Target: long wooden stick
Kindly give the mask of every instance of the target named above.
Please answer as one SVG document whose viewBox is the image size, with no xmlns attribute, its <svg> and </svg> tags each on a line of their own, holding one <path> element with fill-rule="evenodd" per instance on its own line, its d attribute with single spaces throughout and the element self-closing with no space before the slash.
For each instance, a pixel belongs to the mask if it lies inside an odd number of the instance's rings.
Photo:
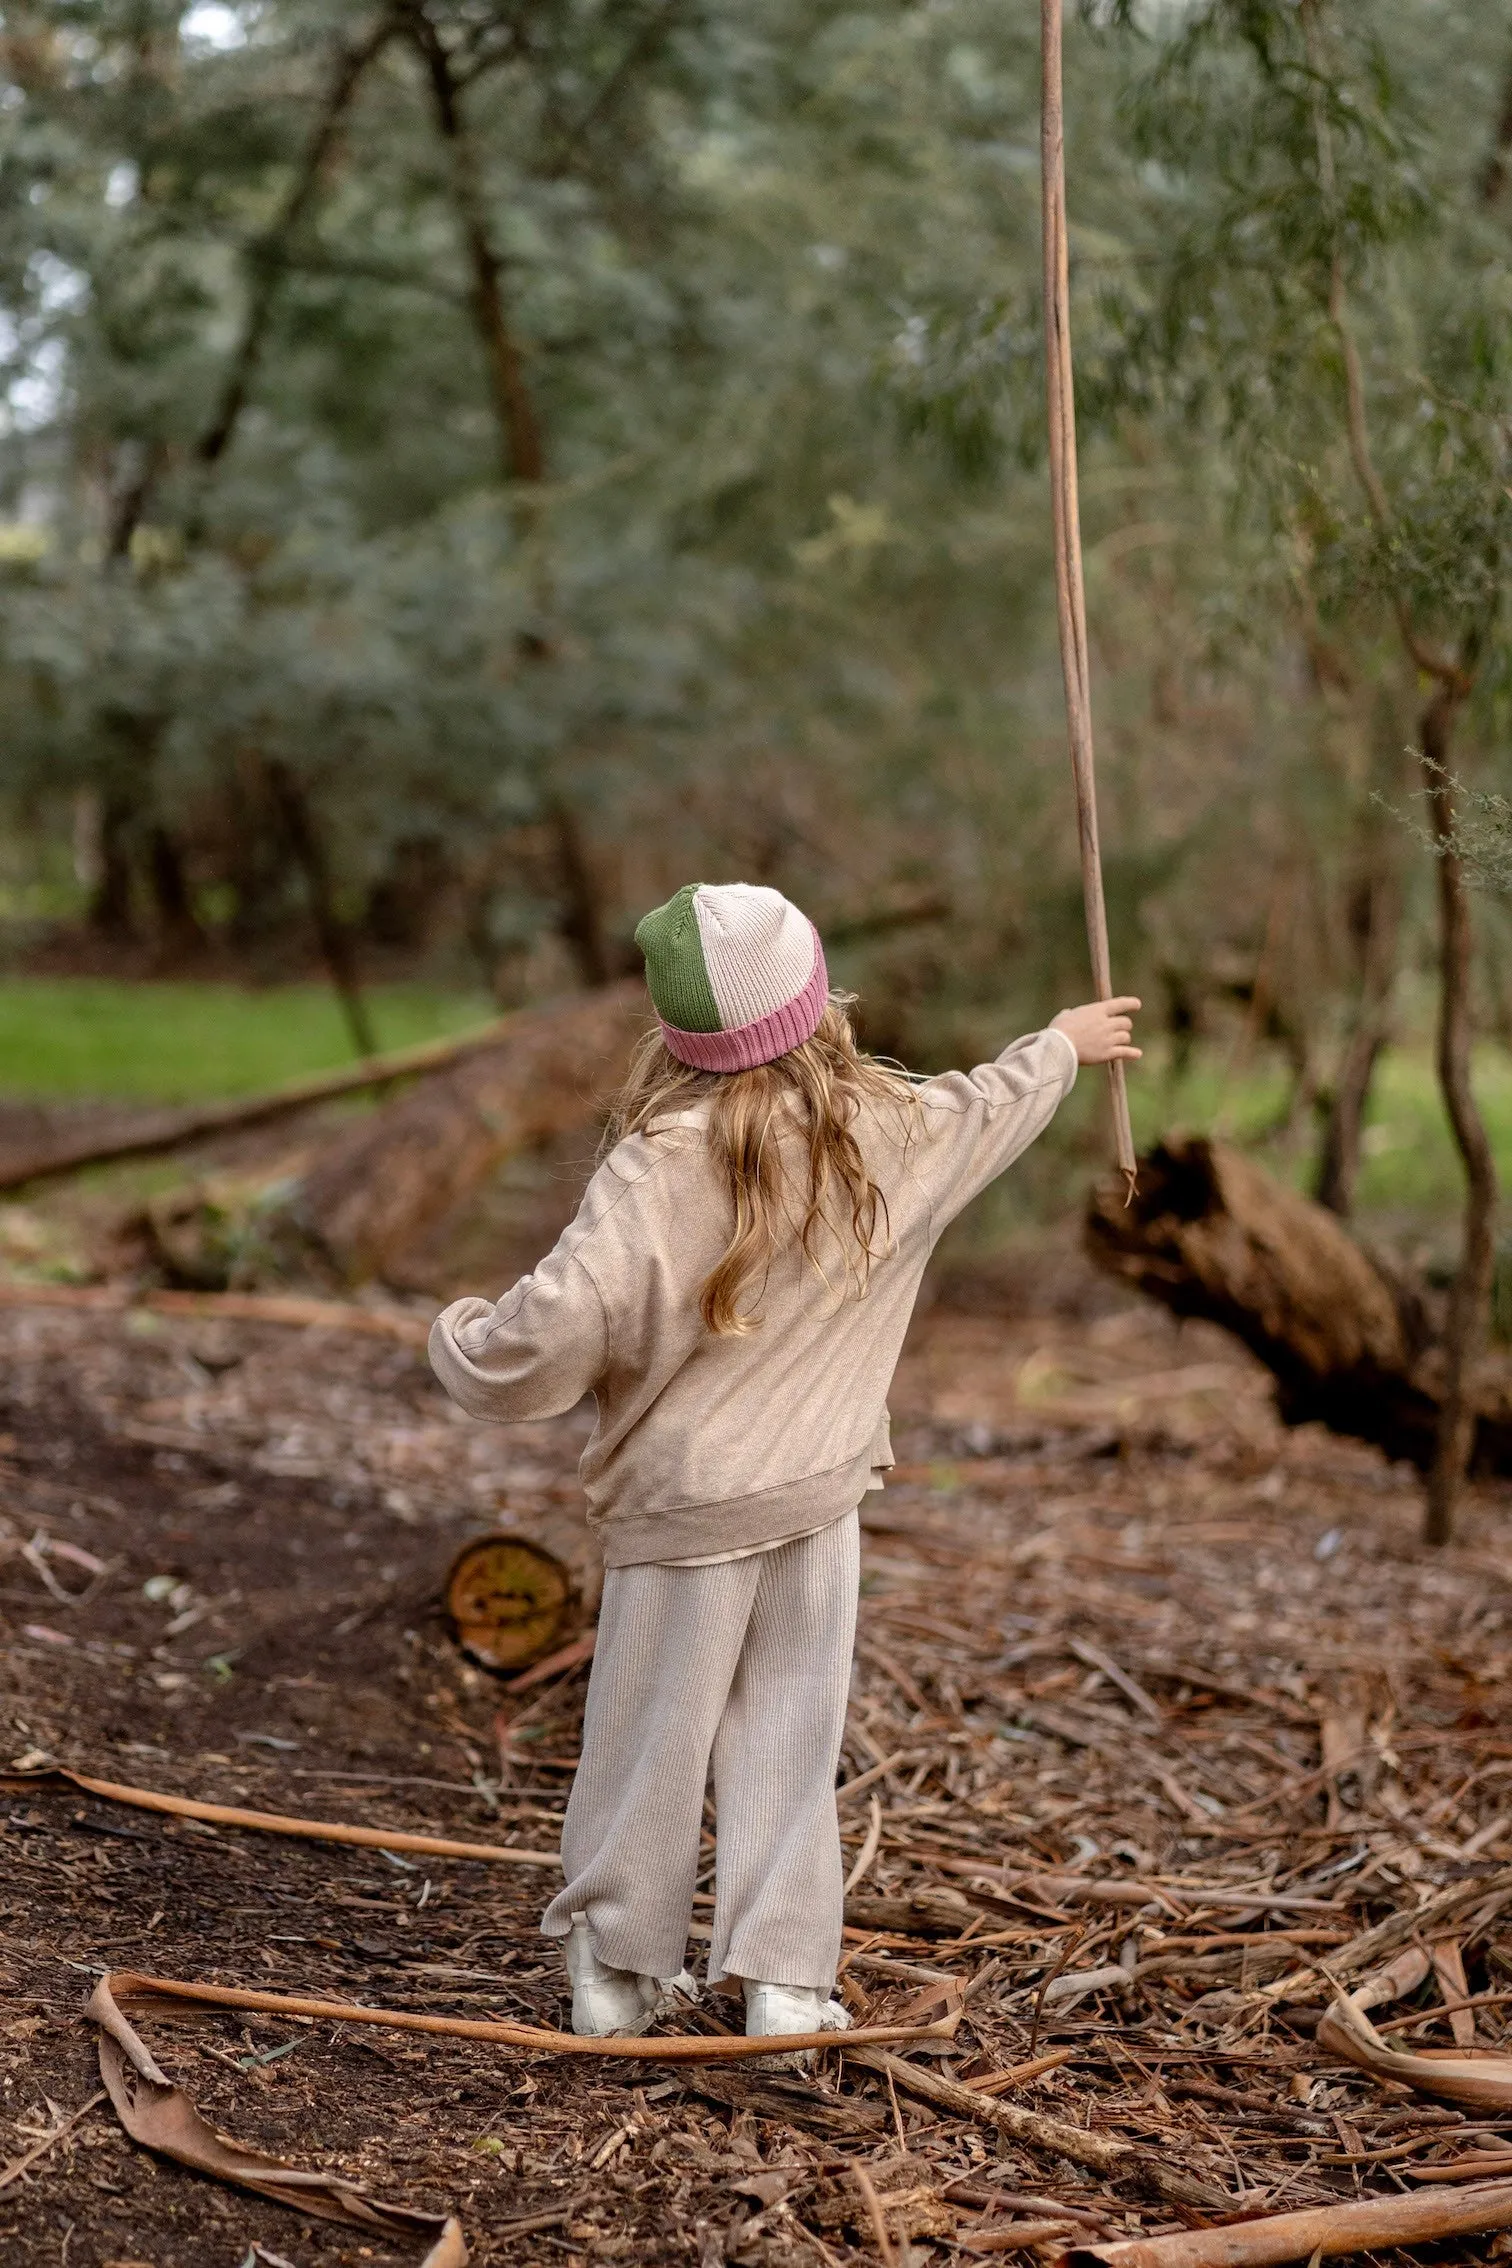
<svg viewBox="0 0 1512 2268">
<path fill-rule="evenodd" d="M 1047 398 L 1058 621 L 1071 759 L 1075 789 L 1086 924 L 1095 992 L 1101 1000 L 1113 997 L 1096 802 L 1089 660 L 1080 536 L 1076 438 L 1070 327 L 1062 87 L 1062 0 L 1041 0 L 1042 56 L 1041 162 Z M 1108 1064 L 1117 1161 L 1132 1191 L 1137 1172 L 1123 1062 Z"/>
<path fill-rule="evenodd" d="M 0 1772 L 0 1786 L 15 1788 L 64 1781 L 106 1801 L 166 1815 L 301 1839 L 455 1859 L 560 1869 L 559 1854 L 340 1822 L 320 1821 L 212 1803 L 99 1779 L 58 1765 L 30 1771 Z"/>
<path fill-rule="evenodd" d="M 380 2026 L 387 2029 L 489 2042 L 570 2057 L 629 2058 L 661 2062 L 698 2064 L 757 2059 L 774 2053 L 774 2036 L 675 2034 L 655 2037 L 578 2035 L 505 2021 L 438 2016 L 323 1998 L 277 1994 L 122 1971 L 103 1975 L 84 2012 L 109 2029 L 112 2017 L 130 2007 L 167 2015 L 176 2009 L 249 2011 L 317 2021 Z M 850 2043 L 895 2045 L 945 2037 L 951 2029 L 948 2021 L 925 2024 L 859 2027 L 850 2032 L 820 2031 L 779 2036 L 781 2053 L 848 2049 Z M 1073 2138 L 1081 2131 L 1073 2126 L 1064 2130 Z"/>
</svg>

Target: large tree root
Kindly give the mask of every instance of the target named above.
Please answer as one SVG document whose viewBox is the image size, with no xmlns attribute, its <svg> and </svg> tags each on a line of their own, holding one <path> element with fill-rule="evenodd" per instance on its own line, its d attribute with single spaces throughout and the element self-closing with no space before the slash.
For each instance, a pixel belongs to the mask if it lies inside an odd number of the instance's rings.
<svg viewBox="0 0 1512 2268">
<path fill-rule="evenodd" d="M 1275 1375 L 1278 1412 L 1289 1425 L 1317 1421 L 1426 1470 L 1433 1462 L 1441 1397 L 1442 1356 L 1434 1342 L 1430 1302 L 1420 1288 L 1396 1279 L 1351 1238 L 1335 1215 L 1284 1186 L 1235 1149 L 1201 1137 L 1172 1139 L 1141 1159 L 1136 1194 L 1126 1207 L 1122 1186 L 1099 1188 L 1090 1199 L 1086 1227 L 1088 1253 L 1108 1272 L 1159 1300 L 1179 1315 L 1212 1321 L 1234 1333 Z M 1512 1377 L 1505 1363 L 1486 1362 L 1474 1378 L 1475 1465 L 1485 1471 L 1512 1472 Z"/>
</svg>

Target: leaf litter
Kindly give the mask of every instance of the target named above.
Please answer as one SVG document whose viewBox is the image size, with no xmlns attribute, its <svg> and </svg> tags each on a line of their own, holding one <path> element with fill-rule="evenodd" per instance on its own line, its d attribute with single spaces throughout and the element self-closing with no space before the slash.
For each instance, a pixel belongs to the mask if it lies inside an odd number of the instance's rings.
<svg viewBox="0 0 1512 2268">
<path fill-rule="evenodd" d="M 902 1465 L 867 1507 L 861 1637 L 840 1804 L 851 1889 L 842 1988 L 859 2023 L 953 2015 L 953 2036 L 823 2058 L 818 2070 L 580 2066 L 498 2047 L 227 2009 L 152 2042 L 167 2081 L 270 2158 L 465 2225 L 474 2260 L 878 2260 L 886 2245 L 906 2268 L 968 2252 L 1126 2261 L 1237 2259 L 1286 2215 L 1339 2231 L 1342 2208 L 1481 2209 L 1479 2228 L 1436 2245 L 1439 2262 L 1499 2257 L 1495 2193 L 1508 2189 L 1512 1878 L 1512 1577 L 1504 1487 L 1478 1491 L 1454 1551 L 1423 1553 L 1413 1481 L 1348 1443 L 1276 1426 L 1259 1372 L 1216 1333 L 1053 1291 L 1009 1316 L 942 1305 L 919 1323 L 894 1397 Z M 237 1325 L 234 1365 L 194 1362 L 195 1321 L 16 1311 L 0 1316 L 7 1370 L 4 1517 L 44 1564 L 107 1569 L 69 1606 L 18 1548 L 0 1566 L 9 1757 L 229 1806 L 304 1816 L 319 1773 L 321 1816 L 405 1834 L 548 1848 L 576 1754 L 585 1660 L 511 1694 L 454 1654 L 434 1603 L 452 1549 L 508 1510 L 525 1521 L 570 1506 L 581 1420 L 499 1434 L 453 1420 L 412 1352 L 348 1334 Z M 528 1871 L 268 1840 L 213 1821 L 135 1820 L 82 1790 L 0 1794 L 0 2069 L 17 2158 L 97 2085 L 81 2002 L 106 1969 L 552 2028 L 566 2002 Z M 5 2258 L 52 2261 L 70 2224 L 73 2260 L 149 2257 L 157 2268 L 260 2248 L 309 2264 L 361 2257 L 351 2236 L 137 2152 L 103 2114 L 79 2122 L 0 2194 Z M 167 1573 L 209 1611 L 186 1630 L 142 1586 Z M 414 2261 L 415 2246 L 369 2230 L 366 2258 Z"/>
</svg>

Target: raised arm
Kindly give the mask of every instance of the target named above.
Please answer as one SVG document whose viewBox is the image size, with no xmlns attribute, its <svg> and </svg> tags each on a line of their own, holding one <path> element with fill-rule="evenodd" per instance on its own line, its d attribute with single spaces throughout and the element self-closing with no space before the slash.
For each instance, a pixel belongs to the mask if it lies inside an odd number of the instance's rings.
<svg viewBox="0 0 1512 2268">
<path fill-rule="evenodd" d="M 919 1091 L 925 1124 L 914 1169 L 927 1188 L 935 1235 L 1041 1134 L 1075 1081 L 1078 1065 L 1136 1058 L 1140 1051 L 1132 1046 L 1130 1017 L 1139 1002 L 1125 998 L 1062 1011 L 1048 1028 L 1011 1043 L 996 1060 L 968 1072 L 950 1072 L 925 1082 Z"/>
</svg>

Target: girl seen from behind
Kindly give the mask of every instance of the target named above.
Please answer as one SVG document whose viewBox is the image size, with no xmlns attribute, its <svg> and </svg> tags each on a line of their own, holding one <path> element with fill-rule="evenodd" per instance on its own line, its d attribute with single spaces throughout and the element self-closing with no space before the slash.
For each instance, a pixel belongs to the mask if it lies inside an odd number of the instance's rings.
<svg viewBox="0 0 1512 2268">
<path fill-rule="evenodd" d="M 1070 1009 L 978 1069 L 918 1081 L 857 1049 L 845 996 L 830 992 L 819 934 L 776 890 L 735 884 L 683 888 L 636 930 L 657 1017 L 614 1109 L 605 1154 L 573 1221 L 541 1265 L 497 1302 L 461 1298 L 433 1326 L 430 1357 L 443 1386 L 472 1415 L 509 1423 L 561 1414 L 592 1393 L 598 1416 L 580 1471 L 607 1570 L 579 1764 L 563 1827 L 564 1886 L 543 1915 L 543 1932 L 564 1939 L 577 2032 L 633 2035 L 697 1989 L 685 1967 L 705 1792 L 712 1766 L 718 1833 L 709 1981 L 742 1980 L 749 2035 L 841 2029 L 848 2017 L 831 1995 L 840 1947 L 843 1874 L 834 1794 L 856 1618 L 860 1499 L 891 1463 L 885 1398 L 927 1259 L 947 1223 L 1043 1131 L 1083 1064 L 1132 1059 L 1132 997 Z"/>
</svg>

